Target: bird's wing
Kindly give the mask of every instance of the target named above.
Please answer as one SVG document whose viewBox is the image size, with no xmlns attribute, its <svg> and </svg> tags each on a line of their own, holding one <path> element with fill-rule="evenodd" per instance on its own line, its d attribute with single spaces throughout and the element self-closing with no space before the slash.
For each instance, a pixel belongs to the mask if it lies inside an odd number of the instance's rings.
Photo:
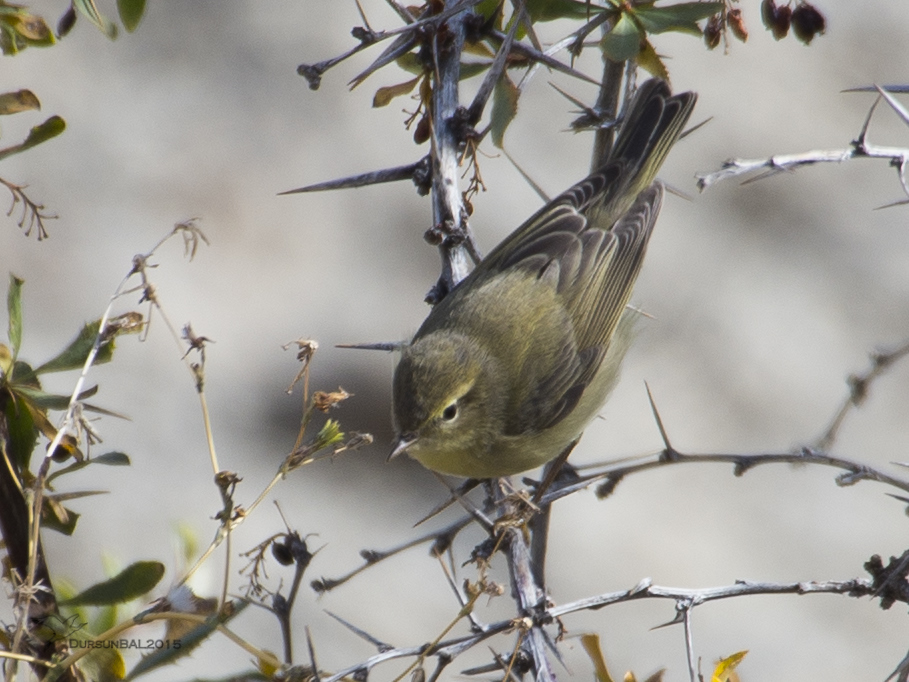
<svg viewBox="0 0 909 682">
<path fill-rule="evenodd" d="M 554 282 L 564 309 L 567 328 L 556 359 L 543 371 L 539 368 L 527 368 L 519 393 L 525 397 L 508 429 L 512 434 L 547 428 L 561 421 L 576 405 L 599 368 L 617 324 L 630 297 L 662 199 L 662 186 L 652 180 L 684 126 L 697 98 L 691 92 L 673 96 L 665 82 L 654 79 L 643 84 L 632 101 L 612 151 L 598 170 L 548 203 L 494 249 L 460 285 L 441 302 L 417 335 L 429 330 L 453 308 L 473 288 L 510 271 L 520 270 L 529 273 L 528 286 L 532 287 L 536 278 Z"/>
<path fill-rule="evenodd" d="M 526 371 L 531 373 L 521 392 L 526 397 L 512 413 L 516 417 L 505 428 L 510 433 L 524 433 L 546 429 L 561 421 L 576 405 L 599 369 L 621 316 L 629 300 L 660 205 L 663 191 L 661 185 L 655 184 L 640 194 L 637 201 L 609 232 L 580 226 L 583 221 L 577 221 L 578 232 L 561 231 L 544 234 L 513 254 L 514 261 L 507 261 L 507 267 L 529 269 L 540 278 L 558 277 L 556 289 L 564 304 L 571 328 L 566 330 L 556 361 L 549 364 L 546 375 L 533 375 L 535 368 L 529 366 Z"/>
</svg>

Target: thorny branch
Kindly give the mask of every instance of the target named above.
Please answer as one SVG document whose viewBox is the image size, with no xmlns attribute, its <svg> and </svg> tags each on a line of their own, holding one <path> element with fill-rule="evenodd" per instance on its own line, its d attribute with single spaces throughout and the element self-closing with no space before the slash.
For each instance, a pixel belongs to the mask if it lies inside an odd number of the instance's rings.
<svg viewBox="0 0 909 682">
<path fill-rule="evenodd" d="M 432 91 L 432 152 L 433 164 L 432 185 L 433 229 L 444 235 L 439 245 L 442 262 L 442 275 L 427 299 L 434 303 L 445 297 L 451 289 L 470 272 L 470 252 L 476 253 L 476 248 L 468 246 L 473 240 L 467 220 L 467 213 L 459 188 L 460 147 L 465 140 L 465 130 L 469 124 L 466 111 L 459 103 L 459 83 L 461 64 L 461 53 L 465 39 L 467 21 L 472 14 L 466 11 L 455 15 L 445 23 L 445 31 L 437 31 L 431 39 L 432 45 L 434 84 Z M 446 8 L 459 4 L 456 0 L 448 0 Z"/>
<path fill-rule="evenodd" d="M 526 623 L 514 619 L 500 621 L 486 625 L 481 631 L 438 643 L 432 646 L 395 647 L 382 643 L 377 654 L 362 662 L 348 667 L 324 679 L 323 682 L 335 682 L 352 675 L 364 676 L 377 665 L 392 660 L 417 656 L 435 656 L 442 660 L 449 660 L 478 644 L 500 634 L 512 632 L 528 625 L 542 632 L 542 627 L 568 614 L 586 610 L 595 610 L 616 604 L 645 599 L 665 599 L 685 604 L 688 611 L 708 602 L 743 596 L 781 594 L 840 594 L 857 598 L 875 595 L 872 579 L 856 579 L 841 581 L 774 583 L 738 581 L 732 585 L 698 590 L 682 588 L 655 586 L 647 578 L 630 589 L 602 594 L 563 605 L 537 608 Z M 684 614 L 679 610 L 668 624 L 682 623 Z M 537 675 L 537 679 L 551 679 Z"/>
<path fill-rule="evenodd" d="M 598 495 L 607 496 L 626 475 L 672 464 L 699 462 L 733 463 L 736 476 L 759 464 L 788 462 L 818 464 L 843 469 L 836 482 L 843 487 L 864 480 L 875 480 L 909 492 L 909 483 L 859 463 L 807 447 L 795 453 L 685 455 L 671 446 L 660 422 L 666 448 L 654 458 L 632 464 L 609 464 L 605 470 L 580 477 L 563 476 L 538 500 L 540 511 L 530 522 L 499 519 L 484 544 L 502 548 L 507 557 L 518 618 L 484 626 L 471 617 L 471 635 L 414 647 L 395 648 L 344 623 L 380 649 L 378 654 L 323 680 L 331 682 L 347 676 L 364 677 L 379 663 L 398 658 L 416 657 L 418 664 L 431 655 L 439 660 L 433 679 L 460 653 L 497 634 L 519 632 L 515 655 L 493 655 L 501 668 L 507 671 L 520 653 L 522 671 L 532 670 L 537 680 L 555 680 L 549 657 L 555 651 L 544 628 L 566 614 L 643 598 L 673 599 L 677 607 L 673 623 L 685 623 L 690 675 L 696 680 L 696 664 L 688 618 L 695 607 L 712 600 L 755 594 L 800 594 L 829 593 L 881 597 L 879 576 L 888 570 L 894 576 L 903 569 L 868 567 L 875 579 L 838 582 L 761 583 L 740 581 L 731 586 L 701 590 L 655 587 L 646 579 L 630 590 L 599 595 L 555 608 L 545 600 L 543 561 L 548 530 L 545 516 L 552 502 L 599 482 Z M 393 31 L 376 32 L 367 25 L 353 32 L 362 43 L 343 55 L 299 70 L 315 89 L 325 71 L 368 46 L 394 36 L 394 42 L 351 82 L 355 87 L 375 71 L 422 45 L 421 59 L 434 78 L 430 105 L 432 153 L 414 164 L 305 187 L 288 193 L 352 187 L 411 178 L 422 192 L 432 189 L 433 226 L 426 234 L 440 246 L 443 273 L 427 300 L 437 302 L 469 271 L 469 260 L 478 258 L 468 224 L 468 211 L 458 187 L 458 167 L 485 133 L 474 130 L 481 118 L 493 86 L 512 55 L 534 63 L 518 87 L 542 64 L 588 81 L 592 80 L 550 56 L 560 49 L 580 50 L 587 35 L 601 25 L 608 32 L 605 13 L 589 21 L 582 30 L 544 51 L 531 28 L 526 26 L 530 46 L 515 39 L 517 25 L 525 23 L 523 2 L 515 2 L 514 21 L 507 34 L 487 25 L 484 35 L 497 41 L 495 59 L 470 108 L 459 105 L 458 92 L 461 52 L 470 31 L 477 32 L 469 0 L 450 0 L 430 6 L 417 18 L 395 0 L 388 0 L 406 25 Z M 723 179 L 765 169 L 762 177 L 813 163 L 843 161 L 856 157 L 885 158 L 898 167 L 903 190 L 909 195 L 905 173 L 909 150 L 871 145 L 866 135 L 875 106 L 871 108 L 858 139 L 848 149 L 797 154 L 758 160 L 731 160 L 718 172 L 698 176 L 701 190 Z M 608 154 L 615 124 L 621 117 L 620 100 L 634 88 L 634 68 L 606 60 L 596 105 L 582 108 L 581 127 L 597 128 L 593 167 Z M 454 536 L 474 520 L 468 514 L 439 531 L 425 535 L 386 551 L 363 551 L 364 564 L 340 578 L 316 580 L 312 587 L 320 592 L 332 589 L 371 566 L 417 544 L 433 542 L 436 555 L 441 544 L 447 550 Z M 830 445 L 846 412 L 861 401 L 869 383 L 891 362 L 909 351 L 909 346 L 853 382 L 851 395 L 820 444 Z M 909 125 L 909 116 L 887 92 L 878 88 L 881 96 Z M 498 509 L 508 509 L 507 498 L 499 492 Z M 530 545 L 524 535 L 529 528 Z"/>
<path fill-rule="evenodd" d="M 340 56 L 314 64 L 301 64 L 297 72 L 307 78 L 312 89 L 317 89 L 325 72 L 363 49 L 393 36 L 395 40 L 370 66 L 351 81 L 355 87 L 371 74 L 420 45 L 428 47 L 432 58 L 429 67 L 433 75 L 432 100 L 430 108 L 432 153 L 422 160 L 405 166 L 371 172 L 307 186 L 281 193 L 288 194 L 354 187 L 411 178 L 421 194 L 432 191 L 433 223 L 426 237 L 438 245 L 442 261 L 442 275 L 427 296 L 428 303 L 438 302 L 466 275 L 480 256 L 468 224 L 469 209 L 459 188 L 459 167 L 468 148 L 483 136 L 473 129 L 487 105 L 492 88 L 512 55 L 536 64 L 541 64 L 595 84 L 601 84 L 551 56 L 550 51 L 543 52 L 538 44 L 526 45 L 514 38 L 518 26 L 529 22 L 515 22 L 507 35 L 489 25 L 481 28 L 490 39 L 498 42 L 497 54 L 484 82 L 472 105 L 467 109 L 459 103 L 458 90 L 462 49 L 468 33 L 479 30 L 472 8 L 478 0 L 447 0 L 442 10 L 432 15 L 433 5 L 429 5 L 422 15 L 415 19 L 407 9 L 391 3 L 406 24 L 396 29 L 378 32 L 367 26 L 355 28 L 353 33 L 361 43 Z M 523 11 L 523 3 L 517 3 L 520 15 Z M 566 41 L 559 49 L 572 44 Z"/>
<path fill-rule="evenodd" d="M 602 471 L 577 477 L 575 481 L 556 486 L 542 497 L 541 504 L 549 503 L 585 488 L 598 481 L 603 481 L 597 488 L 597 495 L 602 498 L 611 495 L 619 483 L 630 474 L 671 465 L 714 462 L 733 464 L 735 476 L 741 476 L 750 469 L 760 465 L 784 463 L 795 464 L 818 464 L 845 470 L 836 479 L 836 484 L 842 487 L 850 486 L 863 480 L 876 481 L 909 492 L 909 482 L 887 474 L 872 467 L 854 460 L 834 456 L 805 447 L 795 452 L 785 453 L 737 454 L 732 453 L 684 454 L 670 446 L 654 457 L 634 464 L 624 465 L 604 464 L 585 468 L 608 467 Z"/>
<path fill-rule="evenodd" d="M 828 450 L 833 444 L 846 417 L 851 410 L 861 405 L 863 401 L 867 398 L 871 383 L 885 372 L 896 362 L 909 355 L 909 341 L 889 352 L 876 352 L 871 354 L 871 366 L 864 374 L 853 374 L 848 377 L 849 394 L 837 412 L 828 428 L 815 446 L 817 450 Z"/>
<path fill-rule="evenodd" d="M 756 594 L 805 594 L 828 593 L 859 597 L 871 596 L 880 599 L 882 608 L 887 608 L 896 601 L 909 602 L 909 590 L 905 590 L 905 575 L 909 569 L 909 553 L 885 567 L 877 556 L 864 565 L 873 578 L 842 581 L 775 583 L 737 581 L 734 585 L 700 590 L 653 586 L 648 579 L 628 590 L 606 593 L 557 606 L 549 605 L 534 576 L 533 564 L 519 525 L 503 526 L 501 518 L 497 525 L 503 529 L 513 587 L 520 614 L 518 619 L 481 626 L 474 621 L 474 635 L 444 642 L 428 650 L 424 647 L 393 648 L 384 643 L 378 655 L 338 673 L 326 682 L 357 672 L 364 673 L 381 662 L 402 657 L 435 655 L 445 660 L 495 635 L 521 628 L 521 643 L 527 648 L 538 679 L 553 679 L 546 654 L 548 636 L 543 627 L 568 614 L 646 598 L 672 599 L 683 606 L 671 623 L 682 623 L 685 615 L 695 607 L 710 601 Z M 862 480 L 875 480 L 909 492 L 909 483 L 857 462 L 806 449 L 793 453 L 741 455 L 729 454 L 686 455 L 679 452 L 667 443 L 667 447 L 656 459 L 625 466 L 612 466 L 609 470 L 586 476 L 559 478 L 539 502 L 542 507 L 604 479 L 597 492 L 602 497 L 611 494 L 619 482 L 629 475 L 656 467 L 695 462 L 724 462 L 734 464 L 736 476 L 760 464 L 779 463 L 805 463 L 832 466 L 846 471 L 837 478 L 837 485 L 848 486 Z M 440 531 L 429 534 L 388 551 L 371 551 L 362 553 L 367 563 L 340 579 L 319 581 L 313 585 L 319 591 L 336 586 L 368 567 L 409 547 L 442 537 L 447 547 L 455 534 L 471 523 L 472 517 L 464 516 Z M 660 420 L 661 432 L 666 436 Z"/>
<path fill-rule="evenodd" d="M 907 125 L 909 125 L 909 113 L 889 92 L 878 86 L 874 86 L 880 96 L 871 107 L 858 137 L 848 148 L 831 150 L 818 150 L 786 155 L 776 155 L 766 159 L 730 159 L 717 171 L 696 175 L 698 188 L 702 191 L 719 181 L 764 170 L 765 171 L 745 181 L 746 183 L 772 176 L 787 171 L 793 171 L 800 167 L 820 163 L 841 163 L 856 158 L 875 158 L 888 160 L 897 170 L 900 184 L 907 198 L 892 203 L 885 207 L 909 203 L 909 183 L 906 176 L 906 169 L 909 162 L 909 148 L 886 147 L 871 144 L 868 140 L 868 131 L 872 116 L 881 99 L 885 100 Z"/>
</svg>

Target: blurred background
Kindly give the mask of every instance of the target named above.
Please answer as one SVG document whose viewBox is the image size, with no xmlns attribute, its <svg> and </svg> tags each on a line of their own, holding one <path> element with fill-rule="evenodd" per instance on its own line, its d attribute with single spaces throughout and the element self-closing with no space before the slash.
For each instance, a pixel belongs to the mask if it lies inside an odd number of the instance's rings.
<svg viewBox="0 0 909 682">
<path fill-rule="evenodd" d="M 354 394 L 334 415 L 348 431 L 371 431 L 377 445 L 302 469 L 274 491 L 289 524 L 319 549 L 308 578 L 337 576 L 360 564 L 359 550 L 389 547 L 454 518 L 456 511 L 416 530 L 411 526 L 447 494 L 435 478 L 409 460 L 383 464 L 390 438 L 391 354 L 334 348 L 339 343 L 401 340 L 413 333 L 427 312 L 422 298 L 439 274 L 438 253 L 421 239 L 431 220 L 429 202 L 406 183 L 311 195 L 277 196 L 278 192 L 333 178 L 412 162 L 424 155 L 402 123 L 416 103 L 401 97 L 382 109 L 370 108 L 375 89 L 411 78 L 395 68 L 382 70 L 352 92 L 347 85 L 383 48 L 373 48 L 328 72 L 314 93 L 295 67 L 334 56 L 354 45 L 349 29 L 362 24 L 352 0 L 151 3 L 139 31 L 110 42 L 83 18 L 59 46 L 3 58 L 2 92 L 29 87 L 42 101 L 42 112 L 7 117 L 2 132 L 6 146 L 53 113 L 68 121 L 63 136 L 1 163 L 0 177 L 21 184 L 60 219 L 47 222 L 50 238 L 40 244 L 0 213 L 0 270 L 25 278 L 23 358 L 38 363 L 57 353 L 86 321 L 99 318 L 135 254 L 147 251 L 178 222 L 195 217 L 210 242 L 190 263 L 177 240 L 160 249 L 151 275 L 168 316 L 209 338 L 206 389 L 221 466 L 242 475 L 238 501 L 251 503 L 293 445 L 300 416 L 301 392 L 285 393 L 299 365 L 282 345 L 301 337 L 319 341 L 310 386 Z M 905 207 L 874 210 L 904 197 L 895 170 L 879 160 L 813 167 L 742 186 L 733 179 L 698 195 L 694 174 L 717 169 L 724 159 L 847 147 L 860 130 L 874 96 L 841 92 L 859 85 L 905 83 L 909 14 L 901 1 L 817 0 L 829 27 L 809 48 L 790 37 L 778 42 L 761 26 L 758 0 L 742 0 L 750 40 L 709 52 L 697 38 L 670 34 L 653 39 L 669 66 L 674 88 L 700 92 L 692 122 L 711 121 L 677 146 L 660 174 L 692 199 L 667 198 L 634 299 L 653 317 L 625 363 L 622 383 L 571 459 L 580 464 L 655 452 L 662 447 L 643 385 L 648 382 L 674 446 L 683 452 L 782 453 L 817 440 L 847 393 L 845 377 L 868 366 L 868 352 L 895 347 L 909 336 L 909 228 Z M 666 467 L 629 478 L 604 502 L 588 491 L 556 505 L 549 559 L 549 590 L 556 603 L 631 587 L 647 576 L 660 585 L 695 588 L 753 581 L 842 580 L 860 576 L 870 554 L 899 555 L 906 547 L 907 519 L 887 488 L 873 483 L 836 487 L 836 469 L 765 465 L 737 479 L 727 465 Z M 130 469 L 93 467 L 60 480 L 58 490 L 105 489 L 110 494 L 69 504 L 82 515 L 74 538 L 44 533 L 52 571 L 81 589 L 105 577 L 105 568 L 156 557 L 170 566 L 165 581 L 180 579 L 177 526 L 188 526 L 204 546 L 214 534 L 219 510 L 194 383 L 160 317 L 154 316 L 147 342 L 123 337 L 113 363 L 93 369 L 89 381 L 102 387 L 94 402 L 131 417 L 96 422 L 104 441 L 93 454 L 121 449 L 133 458 Z M 707 675 L 716 659 L 747 648 L 742 679 L 884 679 L 907 653 L 909 626 L 902 604 L 885 613 L 871 600 L 791 596 L 741 598 L 702 606 L 693 613 L 693 643 Z M 459 611 L 439 566 L 421 546 L 387 561 L 320 598 L 305 588 L 295 613 L 297 658 L 305 659 L 304 625 L 310 627 L 321 667 L 336 671 L 375 652 L 324 613 L 328 609 L 394 646 L 415 645 L 434 639 Z M 509 152 L 551 196 L 587 174 L 591 135 L 566 132 L 574 109 L 549 83 L 591 102 L 595 87 L 541 69 L 527 88 L 505 140 Z M 569 635 L 598 631 L 614 677 L 633 669 L 640 678 L 664 666 L 669 680 L 688 679 L 681 628 L 651 629 L 674 618 L 672 602 L 633 602 L 566 618 Z M 903 363 L 878 380 L 862 410 L 850 415 L 833 451 L 903 476 L 909 437 L 909 366 Z M 487 251 L 542 203 L 504 156 L 487 143 L 480 165 L 488 191 L 474 198 L 473 229 Z M 159 680 L 222 675 L 247 667 L 248 653 L 217 637 L 178 666 L 155 674 Z M 271 504 L 262 506 L 235 534 L 234 550 L 245 551 L 285 526 Z M 280 652 L 278 622 L 262 610 L 249 609 L 233 627 L 259 646 Z M 870 141 L 909 148 L 909 130 L 883 105 L 872 122 Z M 218 594 L 223 566 L 223 548 L 193 583 L 201 595 Z M 590 665 L 577 640 L 567 640 L 564 661 L 573 677 L 590 680 Z M 362 3 L 375 29 L 399 25 L 383 1 Z M 512 615 L 507 595 L 477 609 L 486 622 Z M 54 24 L 67 5 L 47 0 L 30 5 Z M 450 675 L 490 658 L 485 645 L 450 667 Z M 471 529 L 454 546 L 459 563 L 482 536 Z M 45 387 L 68 394 L 76 375 L 49 376 Z M 271 565 L 271 586 L 289 585 L 291 570 Z M 559 23 L 545 26 L 543 39 L 553 41 L 572 29 Z M 233 557 L 231 592 L 242 591 L 241 561 Z M 377 679 L 394 679 L 404 664 L 376 668 Z M 577 65 L 596 78 L 601 70 L 593 54 Z M 118 301 L 115 311 L 139 309 L 136 296 Z M 501 557 L 491 576 L 507 581 Z M 135 636 L 161 636 L 151 626 Z"/>
</svg>

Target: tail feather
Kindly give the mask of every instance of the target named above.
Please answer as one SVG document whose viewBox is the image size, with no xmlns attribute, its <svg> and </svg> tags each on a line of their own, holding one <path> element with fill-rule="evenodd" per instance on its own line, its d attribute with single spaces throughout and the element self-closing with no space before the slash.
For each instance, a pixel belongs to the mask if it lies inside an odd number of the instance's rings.
<svg viewBox="0 0 909 682">
<path fill-rule="evenodd" d="M 668 85 L 660 79 L 651 79 L 642 84 L 629 105 L 614 146 L 599 172 L 613 165 L 622 167 L 619 180 L 621 187 L 603 194 L 601 203 L 587 212 L 588 218 L 602 229 L 608 229 L 614 221 L 627 211 L 640 193 L 650 185 L 682 131 L 696 102 L 696 93 L 688 92 L 672 95 Z"/>
</svg>

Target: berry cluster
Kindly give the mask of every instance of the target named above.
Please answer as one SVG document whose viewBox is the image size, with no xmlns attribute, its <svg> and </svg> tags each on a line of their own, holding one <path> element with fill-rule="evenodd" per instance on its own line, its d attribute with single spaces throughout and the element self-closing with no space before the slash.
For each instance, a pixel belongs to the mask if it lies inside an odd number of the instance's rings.
<svg viewBox="0 0 909 682">
<path fill-rule="evenodd" d="M 794 8 L 789 5 L 777 6 L 774 0 L 762 0 L 762 17 L 764 25 L 773 33 L 775 39 L 779 40 L 785 37 L 791 27 L 797 39 L 806 44 L 810 43 L 816 35 L 824 33 L 826 28 L 826 20 L 824 16 L 818 9 L 808 2 L 798 2 Z"/>
</svg>

